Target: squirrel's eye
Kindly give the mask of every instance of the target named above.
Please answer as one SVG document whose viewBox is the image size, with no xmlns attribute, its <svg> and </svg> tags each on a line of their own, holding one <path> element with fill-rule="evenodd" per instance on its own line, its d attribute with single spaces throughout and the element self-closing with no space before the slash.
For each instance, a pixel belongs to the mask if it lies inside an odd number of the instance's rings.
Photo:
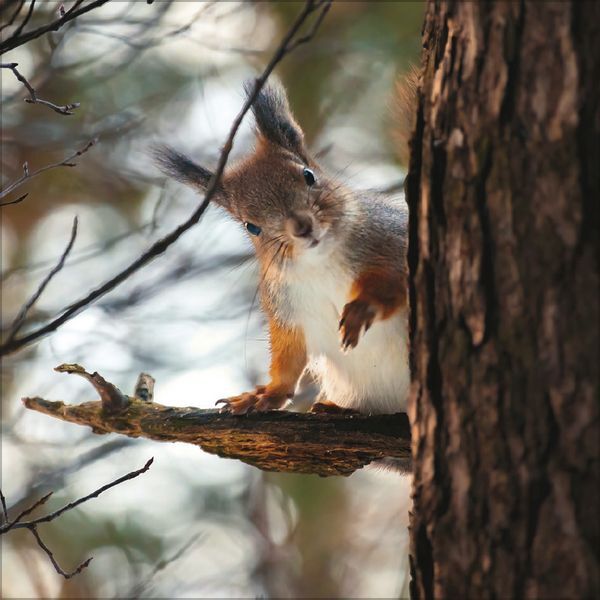
<svg viewBox="0 0 600 600">
<path fill-rule="evenodd" d="M 244 225 L 248 232 L 253 235 L 258 236 L 261 232 L 261 228 L 258 226 L 252 223 L 248 222 L 244 222 Z"/>
<path fill-rule="evenodd" d="M 316 181 L 316 178 L 314 173 L 311 169 L 307 168 L 304 168 L 303 173 L 303 175 L 307 185 L 310 186 L 314 185 Z"/>
</svg>

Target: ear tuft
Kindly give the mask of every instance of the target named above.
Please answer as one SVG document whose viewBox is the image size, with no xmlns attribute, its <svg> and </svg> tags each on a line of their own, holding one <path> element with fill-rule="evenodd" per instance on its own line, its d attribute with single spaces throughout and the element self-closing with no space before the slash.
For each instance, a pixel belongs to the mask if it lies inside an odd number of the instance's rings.
<svg viewBox="0 0 600 600">
<path fill-rule="evenodd" d="M 189 158 L 168 146 L 159 145 L 152 148 L 152 153 L 155 162 L 162 172 L 171 177 L 185 184 L 204 190 L 206 189 L 213 174 L 212 172 L 197 164 Z"/>
<path fill-rule="evenodd" d="M 287 96 L 283 87 L 277 83 L 266 83 L 262 88 L 253 104 L 252 108 L 259 132 L 268 140 L 293 152 L 303 154 L 304 150 L 303 141 L 303 132 L 294 119 L 289 107 Z M 255 80 L 248 80 L 243 87 L 248 97 L 252 94 L 255 84 Z"/>
</svg>

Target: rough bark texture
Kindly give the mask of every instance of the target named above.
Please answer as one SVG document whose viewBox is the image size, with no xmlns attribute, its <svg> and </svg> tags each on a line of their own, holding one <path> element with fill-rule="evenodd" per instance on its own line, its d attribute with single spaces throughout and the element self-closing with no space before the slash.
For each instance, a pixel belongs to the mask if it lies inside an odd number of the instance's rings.
<svg viewBox="0 0 600 600">
<path fill-rule="evenodd" d="M 91 383 L 101 400 L 74 405 L 67 405 L 60 401 L 50 401 L 35 397 L 22 399 L 26 407 L 62 420 L 91 427 L 96 434 L 117 433 L 131 437 L 143 437 L 154 440 L 189 443 L 197 445 L 207 452 L 228 458 L 235 458 L 264 470 L 324 475 L 347 475 L 377 459 L 391 459 L 400 468 L 410 468 L 410 430 L 407 415 L 403 413 L 390 415 L 328 414 L 295 413 L 281 410 L 237 416 L 215 410 L 203 410 L 192 407 L 170 407 L 153 403 L 154 378 L 143 372 L 138 379 L 133 396 L 126 395 L 96 372 L 90 373 L 78 364 L 62 364 L 55 371 L 81 376 Z"/>
<path fill-rule="evenodd" d="M 411 214 L 409 250 L 413 377 L 410 414 L 413 425 L 414 505 L 411 523 L 412 594 L 416 598 L 591 598 L 599 594 L 598 296 L 598 211 L 600 39 L 598 2 L 429 2 L 424 28 L 423 71 L 407 192 Z"/>
</svg>

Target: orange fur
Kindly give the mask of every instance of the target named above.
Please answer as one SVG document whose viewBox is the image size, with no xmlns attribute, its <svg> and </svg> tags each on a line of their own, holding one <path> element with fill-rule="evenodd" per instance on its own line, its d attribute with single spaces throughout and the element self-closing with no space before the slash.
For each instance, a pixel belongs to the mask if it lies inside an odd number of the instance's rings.
<svg viewBox="0 0 600 600">
<path fill-rule="evenodd" d="M 307 357 L 303 331 L 299 329 L 290 329 L 282 326 L 273 317 L 269 321 L 271 351 L 271 360 L 270 373 L 271 381 L 266 388 L 281 393 L 292 395 L 295 389 L 298 380 L 307 363 Z"/>
<path fill-rule="evenodd" d="M 378 310 L 377 318 L 381 320 L 387 319 L 400 309 L 407 306 L 407 297 L 406 280 L 397 271 L 388 269 L 384 267 L 374 267 L 362 272 L 354 282 L 351 291 L 351 300 L 359 300 L 367 302 Z"/>
<path fill-rule="evenodd" d="M 271 318 L 269 322 L 271 349 L 270 383 L 264 386 L 257 386 L 254 392 L 246 392 L 237 396 L 219 400 L 216 404 L 224 404 L 224 409 L 234 414 L 244 414 L 251 411 L 262 411 L 282 408 L 293 396 L 297 382 L 307 362 L 307 357 L 303 333 L 298 329 L 282 327 L 275 319 Z"/>
<path fill-rule="evenodd" d="M 362 330 L 367 331 L 374 321 L 388 319 L 399 310 L 407 306 L 406 278 L 400 275 L 398 271 L 383 267 L 374 267 L 362 272 L 352 285 L 349 302 L 344 307 L 340 324 L 340 328 L 342 335 L 342 345 L 344 349 L 356 347 Z"/>
</svg>

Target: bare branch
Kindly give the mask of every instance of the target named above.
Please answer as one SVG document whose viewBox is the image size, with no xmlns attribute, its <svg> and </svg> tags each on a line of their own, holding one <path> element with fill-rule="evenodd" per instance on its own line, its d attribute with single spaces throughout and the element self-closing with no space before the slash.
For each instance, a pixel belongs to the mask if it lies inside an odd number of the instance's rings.
<svg viewBox="0 0 600 600">
<path fill-rule="evenodd" d="M 26 198 L 28 197 L 29 193 L 26 193 L 21 196 L 15 200 L 0 203 L 0 208 L 6 206 L 17 204 L 21 202 Z"/>
<path fill-rule="evenodd" d="M 136 584 L 124 597 L 131 599 L 140 598 L 159 573 L 165 570 L 180 558 L 204 536 L 200 533 L 192 536 L 171 555 L 165 559 L 161 559 L 154 567 L 151 573 L 142 581 Z"/>
<path fill-rule="evenodd" d="M 6 502 L 5 498 L 1 490 L 0 491 L 0 502 L 2 506 L 3 519 L 4 523 L 8 523 L 9 519 L 8 518 L 8 514 Z"/>
<path fill-rule="evenodd" d="M 316 4 L 315 8 L 321 8 L 321 10 L 309 32 L 305 35 L 297 40 L 290 46 L 288 51 L 291 51 L 301 45 L 306 43 L 312 39 L 320 27 L 332 4 L 332 0 L 320 0 Z"/>
<path fill-rule="evenodd" d="M 48 493 L 35 502 L 35 503 L 18 514 L 16 518 L 11 521 L 6 523 L 4 527 L 1 529 L 1 533 L 5 533 L 11 530 L 17 523 L 21 522 L 24 517 L 30 514 L 35 511 L 38 507 L 43 505 L 52 496 L 53 492 L 48 492 Z"/>
<path fill-rule="evenodd" d="M 0 498 L 6 523 L 0 527 L 0 535 L 6 534 L 13 529 L 28 529 L 34 537 L 38 545 L 48 557 L 57 573 L 68 580 L 79 573 L 90 564 L 92 557 L 85 560 L 73 572 L 67 572 L 62 569 L 56 560 L 52 552 L 42 540 L 37 528 L 39 524 L 49 522 L 54 520 L 66 512 L 93 498 L 97 497 L 105 491 L 126 481 L 137 477 L 148 470 L 153 461 L 151 457 L 141 469 L 129 473 L 99 488 L 90 494 L 66 505 L 60 509 L 40 518 L 24 522 L 23 517 L 31 513 L 37 508 L 45 503 L 53 492 L 48 493 L 18 515 L 14 520 L 9 522 L 4 496 L 0 489 Z"/>
<path fill-rule="evenodd" d="M 127 396 L 127 405 L 117 412 L 105 410 L 103 401 L 88 402 L 71 406 L 38 398 L 23 398 L 26 407 L 62 420 L 91 427 L 95 433 L 117 433 L 131 437 L 143 437 L 160 441 L 177 441 L 197 445 L 207 452 L 224 457 L 237 459 L 267 471 L 313 473 L 321 475 L 347 475 L 373 461 L 389 457 L 410 464 L 410 428 L 406 414 L 380 415 L 299 413 L 280 410 L 239 416 L 212 410 L 203 410 L 191 407 L 168 407 Z M 64 372 L 86 372 L 77 365 L 65 365 L 56 369 Z"/>
<path fill-rule="evenodd" d="M 82 562 L 73 572 L 65 572 L 60 566 L 54 557 L 53 553 L 49 549 L 42 540 L 36 527 L 34 526 L 29 528 L 29 529 L 35 538 L 40 548 L 46 553 L 57 573 L 64 577 L 65 579 L 69 579 L 78 574 L 89 565 L 93 558 L 91 557 Z"/>
<path fill-rule="evenodd" d="M 216 170 L 206 190 L 203 201 L 187 220 L 161 239 L 154 243 L 151 247 L 117 275 L 65 309 L 60 316 L 43 326 L 20 338 L 16 338 L 0 346 L 0 356 L 13 353 L 53 331 L 72 318 L 83 309 L 119 285 L 133 274 L 163 253 L 188 230 L 199 222 L 210 202 L 217 188 L 233 145 L 233 141 L 242 121 L 254 102 L 263 86 L 275 67 L 295 46 L 294 39 L 310 15 L 318 9 L 326 10 L 331 0 L 317 3 L 313 0 L 307 0 L 303 8 L 290 28 L 262 73 L 255 81 L 254 87 L 234 121 L 222 150 Z M 302 43 L 309 41 L 316 33 L 318 28 L 314 27 L 310 33 L 303 38 Z"/>
<path fill-rule="evenodd" d="M 31 0 L 28 12 L 23 20 L 12 35 L 10 39 L 18 37 L 31 18 L 34 10 L 36 0 Z"/>
<path fill-rule="evenodd" d="M 62 6 L 62 10 L 60 12 L 60 16 L 62 17 L 66 16 L 76 10 L 83 2 L 83 0 L 76 0 L 73 5 L 69 10 L 69 11 L 64 12 L 64 6 Z"/>
<path fill-rule="evenodd" d="M 86 152 L 98 142 L 97 137 L 87 143 L 83 148 L 77 151 L 60 162 L 47 165 L 36 170 L 37 171 L 30 172 L 27 162 L 23 164 L 23 175 L 6 188 L 0 191 L 0 198 L 3 198 L 27 181 L 37 176 L 42 173 L 55 168 L 62 167 L 73 167 L 77 164 L 72 162 L 72 161 Z"/>
<path fill-rule="evenodd" d="M 111 0 L 95 0 L 89 4 L 80 8 L 78 7 L 82 4 L 82 0 L 77 0 L 72 7 L 57 19 L 38 28 L 25 33 L 21 33 L 24 26 L 29 20 L 28 16 L 16 32 L 6 40 L 0 43 L 0 55 L 8 51 L 20 46 L 49 32 L 59 30 L 63 25 L 72 20 L 105 4 Z M 34 0 L 32 0 L 29 12 L 33 11 Z"/>
<path fill-rule="evenodd" d="M 94 258 L 107 252 L 123 241 L 127 240 L 135 235 L 140 234 L 153 229 L 153 223 L 150 221 L 135 228 L 119 234 L 100 243 L 92 243 L 83 247 L 77 252 L 72 254 L 71 259 L 68 264 L 64 268 L 80 264 L 90 259 Z M 42 260 L 28 265 L 16 266 L 5 271 L 0 276 L 0 280 L 3 284 L 16 274 L 23 273 L 33 274 L 41 270 L 44 270 L 54 262 L 51 260 Z M 8 206 L 9 203 L 3 204 Z"/>
<path fill-rule="evenodd" d="M 25 99 L 26 102 L 33 104 L 38 104 L 47 106 L 59 114 L 68 115 L 72 115 L 75 109 L 79 108 L 80 104 L 79 102 L 75 102 L 60 106 L 46 100 L 39 98 L 35 90 L 26 78 L 17 70 L 18 63 L 0 63 L 0 68 L 10 69 L 18 80 L 25 86 L 29 93 L 30 97 Z"/>
<path fill-rule="evenodd" d="M 64 486 L 68 476 L 79 471 L 83 468 L 92 463 L 108 457 L 112 454 L 130 445 L 132 441 L 126 438 L 118 438 L 98 445 L 84 452 L 66 464 L 59 466 L 50 466 L 44 469 L 39 469 L 33 474 L 19 498 L 15 499 L 8 510 L 22 511 L 24 507 L 29 506 L 29 499 L 45 493 L 50 489 L 54 489 Z M 40 451 L 39 444 L 24 439 L 13 430 L 6 433 L 23 448 L 36 446 L 36 450 Z"/>
<path fill-rule="evenodd" d="M 0 535 L 7 533 L 10 529 L 20 529 L 33 527 L 43 523 L 51 522 L 66 512 L 71 510 L 91 499 L 96 498 L 104 492 L 124 482 L 135 478 L 149 470 L 152 464 L 154 459 L 150 458 L 142 468 L 128 473 L 109 483 L 102 486 L 91 493 L 70 503 L 55 511 L 47 515 L 28 521 L 22 521 L 16 520 L 6 525 L 0 527 Z M 22 513 L 23 514 L 29 514 L 33 508 Z M 38 501 L 35 506 L 39 506 L 42 501 Z M 45 497 L 41 500 L 45 501 L 48 497 Z"/>
<path fill-rule="evenodd" d="M 75 241 L 77 234 L 78 220 L 75 216 L 73 223 L 69 241 L 58 262 L 52 270 L 48 274 L 41 283 L 36 291 L 26 303 L 21 308 L 18 314 L 10 328 L 10 332 L 7 337 L 8 342 L 13 339 L 21 328 L 29 311 L 35 304 L 40 297 L 47 286 L 57 273 L 62 269 Z"/>
<path fill-rule="evenodd" d="M 7 27 L 11 26 L 20 12 L 22 8 L 25 3 L 25 0 L 17 0 L 17 7 L 8 21 L 0 26 L 0 31 L 4 30 Z M 4 9 L 4 6 L 0 7 L 0 11 Z M 7 2 L 5 6 L 8 7 L 9 2 Z"/>
</svg>

